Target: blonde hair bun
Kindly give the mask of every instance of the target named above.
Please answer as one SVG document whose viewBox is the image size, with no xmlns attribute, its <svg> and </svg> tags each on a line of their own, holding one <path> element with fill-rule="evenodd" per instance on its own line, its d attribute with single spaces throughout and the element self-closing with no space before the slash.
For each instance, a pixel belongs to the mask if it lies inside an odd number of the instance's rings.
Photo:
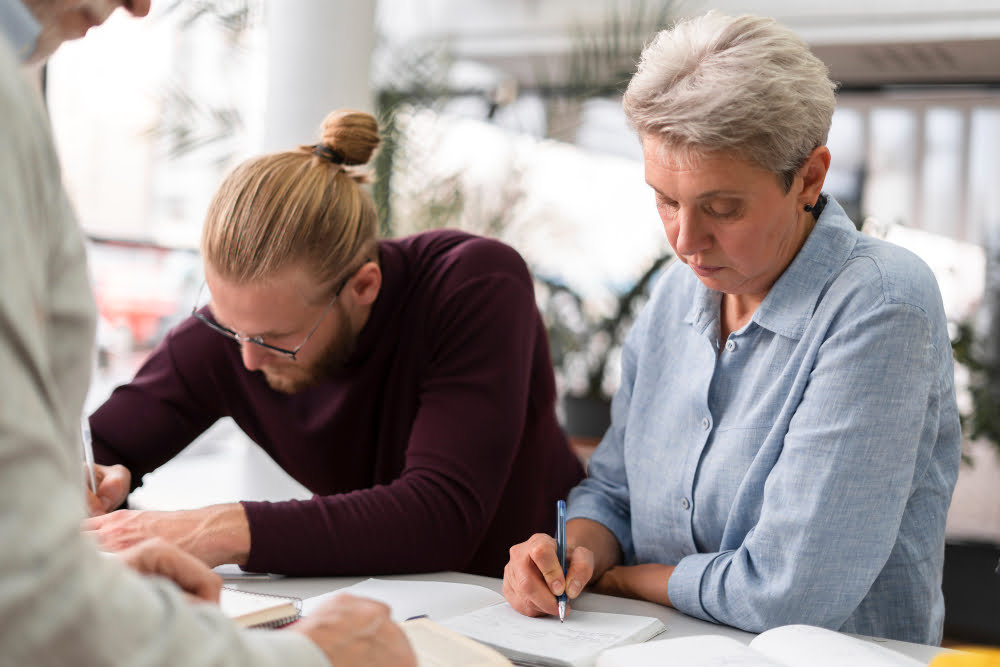
<svg viewBox="0 0 1000 667">
<path fill-rule="evenodd" d="M 369 162 L 380 142 L 377 121 L 370 113 L 354 110 L 337 110 L 328 114 L 322 124 L 320 144 L 343 156 L 345 165 L 363 165 Z"/>
</svg>

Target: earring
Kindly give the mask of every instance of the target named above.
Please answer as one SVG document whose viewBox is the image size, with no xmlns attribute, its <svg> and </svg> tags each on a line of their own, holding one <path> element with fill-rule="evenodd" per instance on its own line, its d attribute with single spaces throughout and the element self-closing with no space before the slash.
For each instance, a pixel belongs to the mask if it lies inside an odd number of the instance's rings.
<svg viewBox="0 0 1000 667">
<path fill-rule="evenodd" d="M 804 207 L 805 212 L 812 212 L 814 208 L 813 205 L 810 204 L 806 204 Z"/>
</svg>

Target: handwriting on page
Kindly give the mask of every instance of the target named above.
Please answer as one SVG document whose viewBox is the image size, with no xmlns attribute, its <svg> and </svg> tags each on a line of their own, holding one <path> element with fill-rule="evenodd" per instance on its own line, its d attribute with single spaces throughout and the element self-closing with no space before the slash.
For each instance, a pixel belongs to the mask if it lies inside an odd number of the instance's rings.
<svg viewBox="0 0 1000 667">
<path fill-rule="evenodd" d="M 517 613 L 507 603 L 474 611 L 446 621 L 445 625 L 459 632 L 495 646 L 510 648 L 521 654 L 562 659 L 571 662 L 577 658 L 594 655 L 601 650 L 617 644 L 629 637 L 637 630 L 635 617 L 613 614 L 573 611 L 563 624 L 555 617 L 530 618 Z"/>
</svg>

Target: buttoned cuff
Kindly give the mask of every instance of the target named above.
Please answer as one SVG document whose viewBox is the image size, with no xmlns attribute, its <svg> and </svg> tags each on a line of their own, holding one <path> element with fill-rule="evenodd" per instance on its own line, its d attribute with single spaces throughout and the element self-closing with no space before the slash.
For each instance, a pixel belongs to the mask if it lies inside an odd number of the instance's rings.
<svg viewBox="0 0 1000 667">
<path fill-rule="evenodd" d="M 721 554 L 712 553 L 708 554 L 694 554 L 683 558 L 676 566 L 669 580 L 668 587 L 668 594 L 671 604 L 678 610 L 690 616 L 711 622 L 718 623 L 703 607 L 701 596 L 701 585 L 705 572 L 713 562 Z"/>
</svg>

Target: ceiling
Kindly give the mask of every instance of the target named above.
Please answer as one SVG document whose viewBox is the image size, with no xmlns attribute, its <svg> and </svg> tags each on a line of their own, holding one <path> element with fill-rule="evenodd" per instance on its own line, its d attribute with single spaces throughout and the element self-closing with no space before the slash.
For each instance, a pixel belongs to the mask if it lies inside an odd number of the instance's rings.
<svg viewBox="0 0 1000 667">
<path fill-rule="evenodd" d="M 830 67 L 830 76 L 845 88 L 864 88 L 898 84 L 981 84 L 1000 85 L 1000 39 L 950 40 L 911 42 L 886 42 L 814 45 L 811 50 Z"/>
</svg>

